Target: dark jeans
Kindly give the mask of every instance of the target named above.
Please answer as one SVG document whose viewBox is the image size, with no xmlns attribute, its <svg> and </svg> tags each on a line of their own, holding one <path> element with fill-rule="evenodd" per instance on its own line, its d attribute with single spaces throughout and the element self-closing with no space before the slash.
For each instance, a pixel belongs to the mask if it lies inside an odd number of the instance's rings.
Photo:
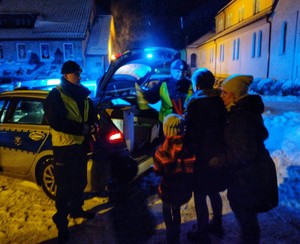
<svg viewBox="0 0 300 244">
<path fill-rule="evenodd" d="M 84 147 L 80 145 L 71 145 L 73 146 L 55 147 L 53 148 L 54 154 L 54 173 L 55 179 L 57 186 L 57 191 L 56 195 L 55 204 L 57 211 L 53 218 L 54 221 L 58 228 L 65 228 L 68 226 L 68 222 L 67 218 L 68 214 L 73 213 L 79 212 L 82 210 L 83 200 L 83 193 L 87 183 L 87 158 L 86 151 Z"/>
<path fill-rule="evenodd" d="M 240 227 L 240 243 L 243 244 L 259 244 L 260 236 L 260 230 L 257 217 L 257 213 L 252 212 L 240 211 L 238 212 L 234 212 L 235 216 L 239 223 Z"/>
<path fill-rule="evenodd" d="M 220 195 L 219 192 L 211 193 L 208 195 L 197 192 L 194 192 L 194 197 L 195 207 L 197 219 L 198 229 L 201 233 L 205 233 L 208 232 L 209 214 L 206 198 L 208 196 L 210 200 L 213 213 L 213 219 L 216 221 L 221 221 L 222 215 L 222 200 Z"/>
<path fill-rule="evenodd" d="M 181 220 L 180 205 L 176 205 L 170 204 L 163 202 L 163 213 L 164 221 L 166 226 L 167 238 L 167 243 L 170 244 L 176 244 L 180 242 L 180 230 Z"/>
</svg>

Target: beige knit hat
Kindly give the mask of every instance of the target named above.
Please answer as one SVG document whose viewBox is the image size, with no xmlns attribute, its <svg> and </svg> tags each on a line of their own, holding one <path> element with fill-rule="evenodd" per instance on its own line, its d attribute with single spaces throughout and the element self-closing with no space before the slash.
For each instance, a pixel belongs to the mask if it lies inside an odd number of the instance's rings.
<svg viewBox="0 0 300 244">
<path fill-rule="evenodd" d="M 221 88 L 225 89 L 226 91 L 231 92 L 238 98 L 242 96 L 247 94 L 249 86 L 253 80 L 253 76 L 249 75 L 247 75 L 233 74 L 226 78 L 221 84 Z"/>
<path fill-rule="evenodd" d="M 169 115 L 165 117 L 163 124 L 163 131 L 165 136 L 168 137 L 173 136 L 180 135 L 183 133 L 184 129 L 184 118 L 181 116 L 177 114 L 169 114 Z"/>
</svg>

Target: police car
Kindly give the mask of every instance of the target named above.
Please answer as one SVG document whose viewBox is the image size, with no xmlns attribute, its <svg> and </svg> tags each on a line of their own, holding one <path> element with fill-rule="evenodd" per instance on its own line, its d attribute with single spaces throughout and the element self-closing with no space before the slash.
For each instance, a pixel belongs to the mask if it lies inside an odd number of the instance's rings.
<svg viewBox="0 0 300 244">
<path fill-rule="evenodd" d="M 128 183 L 152 169 L 153 162 L 152 155 L 159 142 L 159 131 L 158 112 L 145 101 L 140 93 L 140 89 L 146 89 L 149 84 L 160 75 L 162 70 L 167 70 L 171 62 L 178 57 L 178 51 L 168 48 L 155 48 L 128 51 L 122 54 L 112 62 L 103 76 L 97 83 L 97 89 L 94 101 L 97 108 L 100 130 L 91 143 L 91 150 L 89 154 L 88 171 L 88 184 L 85 191 L 90 192 L 103 192 L 109 186 Z M 56 187 L 53 172 L 53 154 L 51 146 L 51 132 L 44 113 L 43 104 L 49 91 L 45 90 L 18 89 L 13 91 L 4 92 L 0 94 L 0 174 L 11 176 L 36 182 L 50 198 L 55 199 Z"/>
</svg>

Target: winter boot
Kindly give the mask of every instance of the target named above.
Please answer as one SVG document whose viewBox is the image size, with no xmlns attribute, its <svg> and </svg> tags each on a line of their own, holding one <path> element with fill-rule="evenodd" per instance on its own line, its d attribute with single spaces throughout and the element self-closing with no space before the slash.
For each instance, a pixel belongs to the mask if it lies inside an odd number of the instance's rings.
<svg viewBox="0 0 300 244">
<path fill-rule="evenodd" d="M 58 244 L 65 244 L 69 243 L 69 232 L 67 228 L 65 229 L 58 229 Z"/>
<path fill-rule="evenodd" d="M 94 218 L 96 214 L 92 212 L 88 211 L 85 211 L 81 209 L 81 210 L 74 212 L 73 211 L 70 215 L 71 218 L 79 218 L 92 219 Z"/>
<path fill-rule="evenodd" d="M 54 223 L 55 223 L 58 230 L 58 243 L 61 244 L 67 244 L 69 241 L 69 235 L 68 224 L 68 220 L 65 218 L 56 213 L 52 218 Z"/>
<path fill-rule="evenodd" d="M 211 241 L 209 235 L 207 231 L 199 231 L 199 230 L 197 226 L 198 225 L 194 225 L 192 229 L 193 230 L 188 231 L 187 236 L 188 241 L 195 243 L 202 244 L 211 244 Z"/>
<path fill-rule="evenodd" d="M 214 218 L 209 224 L 208 227 L 208 231 L 214 235 L 221 239 L 224 237 L 224 231 L 222 225 L 222 219 L 217 218 L 219 219 Z"/>
</svg>

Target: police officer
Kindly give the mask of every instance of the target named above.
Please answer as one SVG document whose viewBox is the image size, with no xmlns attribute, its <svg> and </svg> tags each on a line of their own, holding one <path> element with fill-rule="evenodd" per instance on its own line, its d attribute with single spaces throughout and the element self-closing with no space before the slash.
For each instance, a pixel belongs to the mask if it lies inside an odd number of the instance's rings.
<svg viewBox="0 0 300 244">
<path fill-rule="evenodd" d="M 184 112 L 184 105 L 186 101 L 190 96 L 193 92 L 190 80 L 187 77 L 187 71 L 188 67 L 186 62 L 181 59 L 177 59 L 173 61 L 170 68 L 171 76 L 169 79 L 165 80 L 159 82 L 150 89 L 143 92 L 144 98 L 151 104 L 161 101 L 161 105 L 159 113 L 159 120 L 162 124 L 165 117 L 172 113 L 176 113 L 182 115 Z"/>
<path fill-rule="evenodd" d="M 81 77 L 81 68 L 75 61 L 68 61 L 63 64 L 61 71 L 62 76 L 60 84 L 49 93 L 44 106 L 45 112 L 51 128 L 52 142 L 54 157 L 54 172 L 57 189 L 55 206 L 57 211 L 53 217 L 53 220 L 57 227 L 59 243 L 65 243 L 69 241 L 68 222 L 67 216 L 74 218 L 80 217 L 89 219 L 93 218 L 96 214 L 82 210 L 83 202 L 83 193 L 87 183 L 87 163 L 88 141 L 92 133 L 96 132 L 96 115 L 94 105 L 92 101 L 88 96 L 91 92 L 80 83 Z"/>
</svg>

